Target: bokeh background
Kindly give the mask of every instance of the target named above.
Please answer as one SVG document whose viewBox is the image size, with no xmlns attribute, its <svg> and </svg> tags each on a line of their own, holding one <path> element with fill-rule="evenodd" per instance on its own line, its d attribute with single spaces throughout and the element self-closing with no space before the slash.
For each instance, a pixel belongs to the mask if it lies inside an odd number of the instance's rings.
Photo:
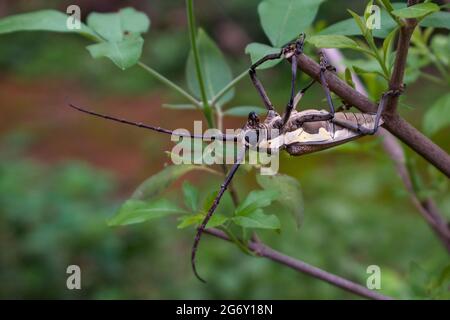
<svg viewBox="0 0 450 320">
<path fill-rule="evenodd" d="M 203 119 L 198 112 L 163 109 L 162 103 L 184 103 L 182 99 L 162 86 L 138 67 L 122 72 L 108 60 L 93 60 L 85 49 L 86 41 L 77 36 L 38 32 L 1 35 L 0 43 L 0 298 L 117 299 L 144 298 L 313 299 L 356 298 L 351 294 L 263 259 L 246 256 L 233 245 L 205 236 L 201 245 L 198 263 L 200 271 L 210 281 L 205 285 L 196 280 L 191 272 L 189 260 L 194 228 L 178 230 L 176 219 L 167 218 L 128 227 L 110 228 L 105 223 L 140 182 L 163 168 L 170 161 L 164 151 L 170 150 L 171 144 L 167 137 L 142 130 L 87 117 L 65 107 L 67 99 L 112 114 L 169 128 L 191 127 L 194 120 Z M 395 170 L 376 138 L 368 137 L 347 147 L 298 158 L 282 155 L 281 172 L 297 177 L 302 184 L 305 210 L 303 226 L 297 230 L 288 214 L 281 213 L 282 233 L 262 232 L 261 237 L 270 245 L 286 253 L 331 272 L 365 284 L 367 266 L 377 264 L 382 270 L 382 293 L 401 298 L 424 298 L 431 278 L 438 276 L 449 262 L 447 253 L 411 203 Z M 101 0 L 93 1 L 1 0 L 0 17 L 16 13 L 49 8 L 64 10 L 70 4 L 80 4 L 84 19 L 90 11 L 108 12 L 129 5 L 146 12 L 152 20 L 152 27 L 146 38 L 143 60 L 163 74 L 183 85 L 185 65 L 189 45 L 183 1 L 135 1 Z M 244 53 L 245 46 L 252 41 L 267 42 L 259 24 L 256 10 L 259 0 L 196 0 L 197 21 L 215 40 L 224 52 L 236 76 L 250 64 Z M 420 80 L 408 89 L 401 111 L 407 119 L 420 128 L 422 116 L 434 97 L 449 90 Z M 262 77 L 276 106 L 283 108 L 288 94 L 289 68 L 285 65 L 266 72 Z M 363 1 L 329 1 L 319 10 L 318 23 L 327 24 L 349 17 L 344 8 L 362 12 L 364 5 Z M 259 105 L 259 99 L 247 78 L 237 88 L 237 96 L 231 105 Z M 82 272 L 82 290 L 69 291 L 66 287 L 66 267 L 72 264 L 80 265 Z M 257 186 L 254 175 L 241 170 L 234 182 L 242 197 Z M 219 187 L 220 179 L 200 174 L 190 174 L 184 178 L 205 190 Z M 431 184 L 446 179 L 407 150 L 408 154 Z M 320 88 L 314 88 L 301 104 L 307 107 L 325 106 Z M 450 219 L 450 199 L 448 191 L 434 195 L 441 211 Z M 432 137 L 445 150 L 450 151 L 449 129 Z M 235 128 L 243 124 L 245 118 L 226 118 L 226 127 Z M 169 192 L 174 196 L 181 194 L 179 181 Z M 228 198 L 221 210 L 226 212 Z"/>
</svg>

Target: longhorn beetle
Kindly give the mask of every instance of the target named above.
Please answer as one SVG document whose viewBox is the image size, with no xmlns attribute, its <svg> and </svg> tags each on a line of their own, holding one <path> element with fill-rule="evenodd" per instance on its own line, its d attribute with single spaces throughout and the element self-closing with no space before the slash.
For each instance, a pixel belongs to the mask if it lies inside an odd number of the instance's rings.
<svg viewBox="0 0 450 320">
<path fill-rule="evenodd" d="M 209 141 L 213 140 L 238 142 L 241 147 L 236 160 L 227 174 L 218 193 L 201 224 L 197 227 L 197 231 L 191 253 L 191 263 L 194 274 L 200 281 L 205 282 L 198 274 L 195 263 L 198 244 L 208 222 L 214 213 L 222 197 L 244 158 L 246 149 L 270 152 L 285 150 L 291 155 L 297 156 L 330 148 L 364 136 L 375 134 L 379 126 L 383 124 L 382 114 L 389 96 L 401 95 L 402 91 L 389 91 L 383 94 L 380 100 L 376 114 L 347 112 L 336 112 L 325 76 L 326 72 L 335 72 L 334 68 L 328 63 L 324 53 L 320 52 L 320 68 L 319 82 L 324 91 L 330 111 L 310 109 L 296 112 L 296 107 L 305 93 L 315 82 L 313 80 L 296 94 L 295 91 L 298 65 L 296 60 L 303 52 L 305 36 L 302 32 L 299 37 L 283 46 L 279 53 L 266 55 L 249 67 L 249 75 L 267 110 L 266 118 L 261 123 L 256 113 L 251 112 L 246 123 L 239 134 L 233 135 L 220 134 L 210 137 L 181 133 L 155 126 L 130 121 L 95 112 L 70 104 L 69 106 L 81 112 L 102 118 L 171 135 Z M 257 67 L 269 60 L 281 59 L 288 60 L 291 64 L 291 84 L 290 97 L 283 115 L 277 113 L 256 73 Z"/>
</svg>

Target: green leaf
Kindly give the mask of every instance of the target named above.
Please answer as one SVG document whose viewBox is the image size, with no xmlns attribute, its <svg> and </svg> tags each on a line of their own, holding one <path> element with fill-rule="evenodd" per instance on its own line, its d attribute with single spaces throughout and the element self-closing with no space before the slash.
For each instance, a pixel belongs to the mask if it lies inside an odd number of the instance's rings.
<svg viewBox="0 0 450 320">
<path fill-rule="evenodd" d="M 159 218 L 170 215 L 176 214 L 185 213 L 185 211 L 179 208 L 171 201 L 164 199 L 153 202 L 149 202 L 132 199 L 125 202 L 121 207 L 116 215 L 108 221 L 108 226 L 115 226 L 132 224 L 144 222 L 153 219 Z"/>
<path fill-rule="evenodd" d="M 396 16 L 400 18 L 422 18 L 434 12 L 436 12 L 440 10 L 439 6 L 437 4 L 430 2 L 426 2 L 428 3 L 421 3 L 408 7 L 400 9 L 393 10 L 391 13 Z"/>
<path fill-rule="evenodd" d="M 383 60 L 385 64 L 388 60 L 390 51 L 392 47 L 393 40 L 395 39 L 396 34 L 398 30 L 398 28 L 395 28 L 394 30 L 390 32 L 383 42 Z"/>
<path fill-rule="evenodd" d="M 198 211 L 199 192 L 197 188 L 196 188 L 187 181 L 186 180 L 183 184 L 183 189 L 184 199 L 186 206 L 192 210 L 194 212 Z"/>
<path fill-rule="evenodd" d="M 367 28 L 364 22 L 363 18 L 353 11 L 349 9 L 347 11 L 351 14 L 354 20 L 360 31 L 360 33 L 364 35 L 366 32 Z"/>
<path fill-rule="evenodd" d="M 87 21 L 88 25 L 99 35 L 106 41 L 86 47 L 93 58 L 97 58 L 106 57 L 110 59 L 120 68 L 124 70 L 136 64 L 139 60 L 141 56 L 144 41 L 140 34 L 147 32 L 150 26 L 150 21 L 144 13 L 139 12 L 132 8 L 125 8 L 116 13 L 92 13 L 88 16 Z"/>
<path fill-rule="evenodd" d="M 348 67 L 351 67 L 356 74 L 365 74 L 370 73 L 377 74 L 383 77 L 384 77 L 382 70 L 380 66 L 376 60 L 372 59 L 368 60 L 364 59 L 360 59 L 352 60 L 347 59 L 346 58 L 345 63 Z"/>
<path fill-rule="evenodd" d="M 302 32 L 306 32 L 314 20 L 318 11 L 319 7 L 324 0 L 263 0 L 258 7 L 258 11 L 263 29 L 269 39 L 274 47 L 280 47 L 297 37 Z"/>
<path fill-rule="evenodd" d="M 78 33 L 95 39 L 97 36 L 94 31 L 89 28 L 85 24 L 81 23 L 81 29 L 69 29 L 67 26 L 67 21 L 69 16 L 60 11 L 52 10 L 42 10 L 33 12 L 14 15 L 0 19 L 0 34 L 22 31 L 48 31 L 57 32 Z"/>
<path fill-rule="evenodd" d="M 145 13 L 139 12 L 132 8 L 125 8 L 116 13 L 92 13 L 88 16 L 87 21 L 88 26 L 90 27 L 102 37 L 106 40 L 112 42 L 118 42 L 122 41 L 127 33 L 141 34 L 147 32 L 150 26 L 150 21 Z"/>
<path fill-rule="evenodd" d="M 258 184 L 266 190 L 273 190 L 278 191 L 279 195 L 277 199 L 277 202 L 287 209 L 293 216 L 298 226 L 300 226 L 303 220 L 304 210 L 304 204 L 301 186 L 299 180 L 287 175 L 280 174 L 271 176 L 267 175 L 258 175 L 257 180 Z"/>
<path fill-rule="evenodd" d="M 272 229 L 280 230 L 280 222 L 277 216 L 273 215 L 268 215 L 264 214 L 262 210 L 258 209 L 244 216 L 236 216 L 231 219 L 236 224 L 242 227 L 247 228 Z"/>
<path fill-rule="evenodd" d="M 213 203 L 213 202 L 216 197 L 218 193 L 218 191 L 214 190 L 210 192 L 206 195 L 206 196 L 203 201 L 203 205 L 202 206 L 203 212 L 208 212 Z"/>
<path fill-rule="evenodd" d="M 394 9 L 393 5 L 392 5 L 390 0 L 381 0 L 381 1 L 385 7 L 389 12 L 392 12 Z"/>
<path fill-rule="evenodd" d="M 276 53 L 278 53 L 282 50 L 279 48 L 274 48 L 270 46 L 264 44 L 258 43 L 252 43 L 248 45 L 247 44 L 245 51 L 246 54 L 249 54 L 251 59 L 252 63 L 255 63 L 266 55 Z M 267 69 L 273 67 L 279 63 L 283 60 L 283 58 L 279 58 L 281 59 L 267 61 L 256 69 Z"/>
<path fill-rule="evenodd" d="M 450 93 L 449 93 L 439 98 L 433 105 L 426 113 L 424 117 L 423 124 L 424 131 L 429 135 L 432 135 L 436 133 L 440 130 L 450 125 Z"/>
<path fill-rule="evenodd" d="M 141 56 L 144 41 L 142 37 L 134 35 L 128 35 L 124 40 L 117 42 L 103 42 L 87 46 L 87 50 L 89 51 L 92 57 L 96 59 L 106 57 L 110 59 L 120 68 L 124 70 L 136 64 L 139 60 Z"/>
<path fill-rule="evenodd" d="M 256 191 L 252 191 L 246 198 L 238 207 L 234 213 L 239 216 L 244 216 L 249 214 L 255 211 L 255 210 L 269 206 L 273 201 L 279 197 L 279 191 L 275 190 L 260 190 Z"/>
<path fill-rule="evenodd" d="M 203 29 L 199 29 L 197 37 L 197 41 L 201 64 L 202 72 L 204 78 L 207 96 L 208 100 L 212 100 L 219 92 L 233 80 L 232 73 L 222 53 L 212 39 L 207 35 Z M 187 83 L 190 90 L 195 96 L 199 97 L 201 94 L 196 74 L 195 63 L 193 54 L 191 50 L 188 58 L 186 72 Z M 222 105 L 231 100 L 234 96 L 234 89 L 233 89 L 219 99 L 218 104 Z"/>
<path fill-rule="evenodd" d="M 372 13 L 371 10 L 369 10 L 373 5 L 373 0 L 370 0 L 367 4 L 365 9 L 363 17 L 364 21 L 366 21 L 366 24 L 368 20 Z"/>
<path fill-rule="evenodd" d="M 158 173 L 154 175 L 145 181 L 136 189 L 131 198 L 133 199 L 146 200 L 154 199 L 164 192 L 171 184 L 183 175 L 191 171 L 196 170 L 206 170 L 206 168 L 200 166 L 192 165 L 174 165 L 172 166 L 168 166 Z"/>
<path fill-rule="evenodd" d="M 355 84 L 354 84 L 351 70 L 349 68 L 345 68 L 344 76 L 345 78 L 346 83 L 353 88 L 355 88 Z"/>
<path fill-rule="evenodd" d="M 252 106 L 237 106 L 224 111 L 224 115 L 240 117 L 247 117 L 251 111 L 261 115 L 267 113 L 267 110 L 264 108 Z"/>
<path fill-rule="evenodd" d="M 341 48 L 358 49 L 358 44 L 353 40 L 345 36 L 341 35 L 317 35 L 309 38 L 308 42 L 309 42 L 318 48 Z"/>
<path fill-rule="evenodd" d="M 198 225 L 202 222 L 206 215 L 202 214 L 197 214 L 195 215 L 186 215 L 180 218 L 180 222 L 177 227 L 178 229 L 182 229 L 188 227 L 192 225 Z M 207 224 L 206 228 L 212 228 L 217 227 L 224 224 L 224 223 L 228 221 L 228 217 L 225 216 L 217 213 L 215 213 L 210 219 Z"/>
<path fill-rule="evenodd" d="M 119 12 L 121 27 L 124 32 L 135 33 L 140 33 L 140 34 L 148 32 L 150 25 L 150 20 L 147 15 L 143 12 L 136 11 L 134 8 L 128 7 L 120 10 Z"/>
<path fill-rule="evenodd" d="M 450 29 L 450 12 L 443 11 L 439 11 L 431 14 L 423 19 L 420 23 L 420 26 L 426 27 L 441 28 Z"/>
<path fill-rule="evenodd" d="M 370 74 L 375 74 L 381 76 L 379 77 L 385 78 L 384 74 L 376 68 L 371 68 L 371 69 L 353 65 L 352 68 L 355 73 L 359 75 Z"/>
<path fill-rule="evenodd" d="M 345 35 L 349 36 L 354 35 L 362 35 L 361 27 L 364 27 L 364 31 L 366 29 L 362 17 L 357 14 L 353 12 L 353 17 L 336 23 L 329 26 L 321 31 L 318 35 Z M 377 38 L 386 38 L 393 29 L 397 27 L 397 24 L 390 16 L 385 9 L 382 9 L 380 17 L 381 21 L 381 29 L 373 29 L 372 32 L 373 36 Z M 404 8 L 406 5 L 403 3 L 393 3 L 394 8 Z"/>
<path fill-rule="evenodd" d="M 436 34 L 432 39 L 431 44 L 431 48 L 436 57 L 446 65 L 450 64 L 449 58 L 450 60 L 450 54 L 449 56 L 450 48 L 450 35 L 445 36 L 440 34 Z"/>
<path fill-rule="evenodd" d="M 411 289 L 417 298 L 425 299 L 424 298 L 428 297 L 427 286 L 430 280 L 430 274 L 418 264 L 415 262 L 410 262 L 409 271 L 407 276 Z"/>
<path fill-rule="evenodd" d="M 195 110 L 196 108 L 197 107 L 191 104 L 163 104 L 162 106 L 165 108 L 169 109 L 180 110 Z"/>
</svg>

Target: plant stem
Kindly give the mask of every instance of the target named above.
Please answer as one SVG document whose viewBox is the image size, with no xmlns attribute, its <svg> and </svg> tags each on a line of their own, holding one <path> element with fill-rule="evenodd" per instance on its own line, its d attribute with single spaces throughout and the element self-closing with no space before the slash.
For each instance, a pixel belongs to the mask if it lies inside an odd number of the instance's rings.
<svg viewBox="0 0 450 320">
<path fill-rule="evenodd" d="M 190 37 L 191 47 L 193 54 L 196 71 L 197 75 L 197 79 L 199 84 L 203 106 L 203 112 L 210 128 L 214 128 L 214 120 L 212 116 L 212 110 L 209 104 L 206 92 L 205 85 L 202 73 L 199 53 L 196 38 L 196 32 L 195 19 L 193 5 L 193 0 L 186 0 L 187 10 L 188 25 Z"/>
<path fill-rule="evenodd" d="M 384 122 L 383 127 L 389 131 L 406 144 L 413 150 L 424 158 L 448 177 L 450 177 L 450 156 L 441 148 L 399 116 L 398 114 L 384 116 Z M 345 101 L 364 112 L 376 112 L 378 106 L 362 94 L 356 91 L 337 76 L 331 72 L 327 72 L 326 77 L 330 90 Z M 302 71 L 318 81 L 320 81 L 320 67 L 315 61 L 304 54 L 298 56 L 298 65 L 301 66 Z"/>
<path fill-rule="evenodd" d="M 400 26 L 404 25 L 403 24 L 401 20 L 396 16 L 391 13 L 391 10 L 394 9 L 390 3 L 390 1 L 388 0 L 377 0 L 377 1 L 380 5 L 386 9 L 386 11 L 395 22 Z"/>
<path fill-rule="evenodd" d="M 385 78 L 389 80 L 390 75 L 385 63 L 380 55 L 378 51 L 378 49 L 372 37 L 367 36 L 366 39 L 374 55 L 373 55 L 378 62 L 382 69 L 385 76 Z"/>
<path fill-rule="evenodd" d="M 395 60 L 392 75 L 389 82 L 389 90 L 401 90 L 403 87 L 403 82 L 406 66 L 407 60 L 411 39 L 418 22 L 416 19 L 407 19 L 404 26 L 400 28 Z M 387 104 L 384 112 L 388 116 L 395 115 L 399 99 L 399 95 L 395 95 L 397 96 L 390 97 Z M 421 1 L 414 1 L 408 0 L 408 6 L 413 5 Z"/>
<path fill-rule="evenodd" d="M 411 40 L 411 41 L 421 52 L 423 56 L 428 56 L 429 58 L 436 67 L 443 77 L 446 78 L 447 76 L 447 72 L 445 67 L 440 61 L 434 53 L 430 50 L 422 37 L 415 37 L 413 33 Z"/>
<path fill-rule="evenodd" d="M 248 70 L 246 70 L 243 72 L 234 79 L 226 86 L 219 92 L 214 96 L 210 102 L 210 104 L 211 106 L 215 106 L 219 99 L 221 98 L 228 92 L 240 81 L 246 76 L 248 75 Z"/>
<path fill-rule="evenodd" d="M 140 61 L 139 60 L 138 65 L 166 86 L 176 91 L 188 100 L 198 108 L 201 108 L 201 104 L 198 100 L 183 89 L 167 78 L 149 66 L 144 63 Z"/>
<path fill-rule="evenodd" d="M 420 201 L 417 193 L 413 185 L 413 178 L 406 165 L 407 159 L 404 151 L 398 140 L 384 128 L 380 128 L 376 135 L 382 138 L 382 145 L 387 153 L 393 161 L 398 174 L 410 196 L 412 202 L 439 238 L 448 251 L 450 252 L 450 230 L 447 226 L 447 222 L 444 217 L 440 214 L 435 204 L 431 198 Z M 344 68 L 342 67 L 344 58 L 338 49 L 326 49 L 326 53 L 329 60 L 333 65 L 337 67 L 338 72 L 342 72 Z M 353 75 L 353 79 L 356 85 L 356 90 L 367 96 L 367 91 L 357 75 Z"/>
<path fill-rule="evenodd" d="M 248 245 L 247 248 L 258 256 L 267 258 L 290 268 L 326 282 L 332 285 L 343 289 L 347 291 L 366 298 L 377 300 L 392 300 L 392 298 L 378 293 L 367 288 L 361 285 L 346 279 L 330 273 L 308 264 L 304 262 L 281 253 L 273 249 L 259 241 L 255 242 L 251 241 Z M 217 229 L 209 228 L 204 232 L 216 237 L 228 241 L 232 240 L 223 232 Z"/>
<path fill-rule="evenodd" d="M 444 79 L 441 78 L 425 72 L 421 72 L 421 74 L 420 74 L 423 78 L 433 82 L 434 83 L 441 86 L 447 87 L 447 84 L 446 84 Z"/>
</svg>

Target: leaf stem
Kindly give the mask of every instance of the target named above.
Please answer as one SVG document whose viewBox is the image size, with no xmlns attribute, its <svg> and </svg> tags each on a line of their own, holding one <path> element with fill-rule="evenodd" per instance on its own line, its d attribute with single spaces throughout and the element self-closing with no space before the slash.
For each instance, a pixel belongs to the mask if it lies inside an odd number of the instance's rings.
<svg viewBox="0 0 450 320">
<path fill-rule="evenodd" d="M 166 86 L 176 91 L 181 95 L 191 102 L 193 104 L 199 109 L 200 109 L 202 105 L 201 102 L 187 92 L 179 86 L 146 64 L 140 61 L 139 60 L 138 65 Z"/>
<path fill-rule="evenodd" d="M 392 12 L 394 9 L 392 5 L 389 0 L 377 0 L 377 1 L 380 5 L 386 9 L 386 11 L 393 20 L 400 26 L 404 25 L 403 24 L 402 20 L 400 19 L 396 16 L 392 14 Z"/>
<path fill-rule="evenodd" d="M 210 128 L 214 128 L 214 120 L 212 116 L 212 110 L 209 104 L 206 92 L 205 85 L 202 73 L 199 52 L 196 39 L 196 32 L 195 19 L 193 7 L 193 0 L 186 0 L 187 10 L 188 25 L 190 37 L 191 47 L 193 53 L 198 82 L 199 84 L 203 106 L 203 112 Z"/>
<path fill-rule="evenodd" d="M 390 77 L 390 74 L 385 64 L 385 63 L 380 55 L 377 47 L 373 39 L 372 35 L 367 34 L 366 36 L 365 34 L 366 40 L 373 53 L 375 58 L 378 62 L 381 67 L 384 74 L 387 79 L 391 78 Z M 371 31 L 367 31 L 368 33 Z"/>
<path fill-rule="evenodd" d="M 211 107 L 212 106 L 215 106 L 219 99 L 221 98 L 228 92 L 240 81 L 245 77 L 248 75 L 248 69 L 247 69 L 235 78 L 219 92 L 214 96 L 210 102 Z"/>
</svg>

